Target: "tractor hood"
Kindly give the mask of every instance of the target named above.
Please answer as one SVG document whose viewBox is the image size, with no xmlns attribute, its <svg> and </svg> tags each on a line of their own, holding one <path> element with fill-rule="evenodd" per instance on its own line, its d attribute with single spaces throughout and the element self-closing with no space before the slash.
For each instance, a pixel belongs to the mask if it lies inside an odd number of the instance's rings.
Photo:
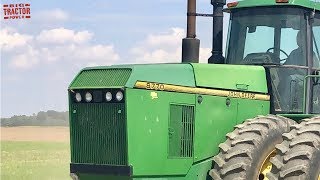
<svg viewBox="0 0 320 180">
<path fill-rule="evenodd" d="M 134 88 L 135 86 L 136 82 L 150 82 L 189 87 L 200 87 L 231 90 L 238 90 L 251 92 L 268 93 L 265 69 L 261 66 L 253 66 L 209 64 L 144 64 L 142 65 L 123 65 L 100 67 L 92 67 L 83 69 L 75 78 L 70 85 L 69 89 L 82 89 L 117 88 L 121 87 Z"/>
</svg>

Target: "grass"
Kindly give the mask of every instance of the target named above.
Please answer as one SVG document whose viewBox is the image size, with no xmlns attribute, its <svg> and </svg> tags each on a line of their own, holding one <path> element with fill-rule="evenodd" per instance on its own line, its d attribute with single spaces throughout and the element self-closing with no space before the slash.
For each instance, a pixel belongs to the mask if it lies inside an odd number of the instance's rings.
<svg viewBox="0 0 320 180">
<path fill-rule="evenodd" d="M 32 180 L 36 179 L 47 180 L 70 180 L 69 173 L 69 165 L 70 159 L 69 142 L 40 142 L 32 141 L 28 142 L 16 141 L 1 141 L 1 177 L 0 179 L 5 180 Z"/>
</svg>

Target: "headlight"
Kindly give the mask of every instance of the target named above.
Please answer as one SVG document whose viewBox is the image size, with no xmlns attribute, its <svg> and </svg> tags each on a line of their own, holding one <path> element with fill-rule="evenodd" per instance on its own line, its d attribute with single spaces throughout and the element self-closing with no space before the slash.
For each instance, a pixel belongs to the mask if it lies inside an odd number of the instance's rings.
<svg viewBox="0 0 320 180">
<path fill-rule="evenodd" d="M 105 96 L 105 97 L 108 102 L 112 100 L 112 94 L 109 92 L 107 92 Z"/>
<path fill-rule="evenodd" d="M 116 98 L 119 102 L 120 101 L 123 99 L 123 93 L 120 91 L 119 90 L 116 94 Z"/>
<path fill-rule="evenodd" d="M 70 173 L 70 175 L 72 179 L 73 180 L 79 180 L 79 177 L 74 173 Z"/>
<path fill-rule="evenodd" d="M 85 94 L 86 103 L 87 102 L 91 102 L 92 100 L 92 94 L 88 92 Z"/>
<path fill-rule="evenodd" d="M 81 102 L 82 98 L 80 93 L 76 93 L 75 96 L 75 98 L 77 102 Z"/>
</svg>

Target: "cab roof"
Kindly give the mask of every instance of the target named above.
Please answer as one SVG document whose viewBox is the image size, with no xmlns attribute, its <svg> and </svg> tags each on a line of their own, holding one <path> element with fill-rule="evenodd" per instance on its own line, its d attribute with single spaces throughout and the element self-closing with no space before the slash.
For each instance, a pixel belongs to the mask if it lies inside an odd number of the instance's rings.
<svg viewBox="0 0 320 180">
<path fill-rule="evenodd" d="M 253 7 L 270 6 L 298 6 L 310 9 L 315 9 L 316 11 L 320 11 L 320 1 L 312 0 L 288 0 L 288 2 L 286 3 L 279 3 L 275 2 L 278 0 L 239 0 L 237 6 L 228 8 L 226 9 L 229 10 L 241 8 Z"/>
</svg>

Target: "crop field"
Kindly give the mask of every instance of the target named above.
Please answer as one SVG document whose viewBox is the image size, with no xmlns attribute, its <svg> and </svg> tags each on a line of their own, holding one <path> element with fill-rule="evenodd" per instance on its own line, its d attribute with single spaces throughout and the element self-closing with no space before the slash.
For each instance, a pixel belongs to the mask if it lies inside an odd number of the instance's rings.
<svg viewBox="0 0 320 180">
<path fill-rule="evenodd" d="M 21 127 L 5 128 L 1 127 L 1 164 L 0 162 L 1 169 L 1 180 L 17 180 L 15 179 L 32 180 L 37 179 L 58 180 L 71 179 L 69 176 L 69 164 L 70 160 L 69 145 L 69 133 L 68 128 L 62 127 Z"/>
</svg>

